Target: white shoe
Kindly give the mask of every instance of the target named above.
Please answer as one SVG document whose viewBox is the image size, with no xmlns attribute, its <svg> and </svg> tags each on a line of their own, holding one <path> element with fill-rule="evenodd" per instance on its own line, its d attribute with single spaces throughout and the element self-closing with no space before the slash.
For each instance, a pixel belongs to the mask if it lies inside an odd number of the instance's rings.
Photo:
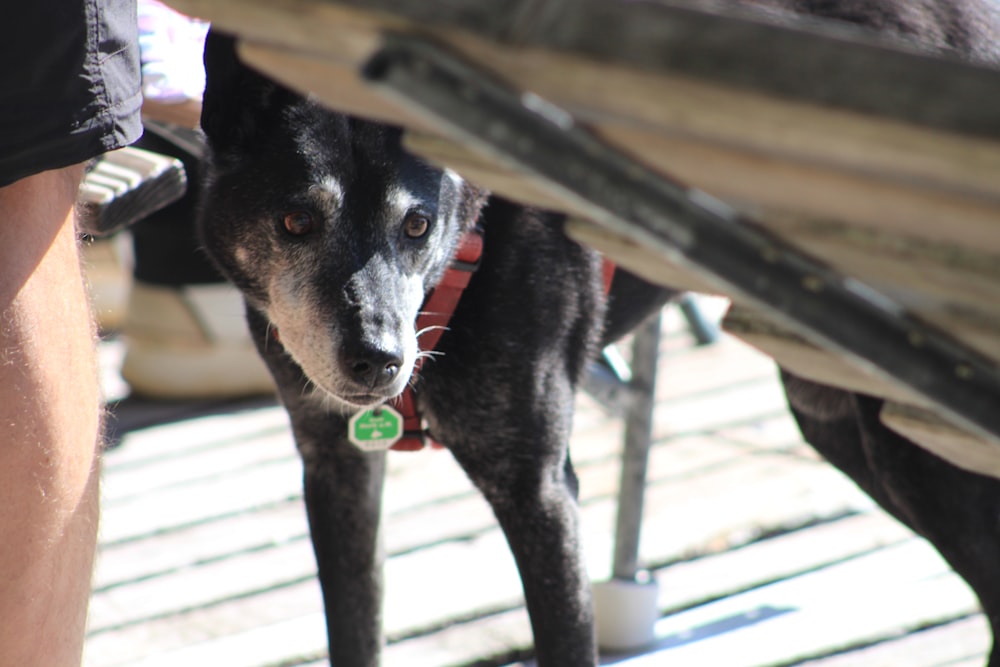
<svg viewBox="0 0 1000 667">
<path fill-rule="evenodd" d="M 275 393 L 273 381 L 249 336 L 245 322 L 243 300 L 236 288 L 226 283 L 203 285 L 189 285 L 176 288 L 151 285 L 135 281 L 131 289 L 123 330 L 126 349 L 121 375 L 136 393 L 155 398 L 203 398 L 236 397 Z"/>
</svg>

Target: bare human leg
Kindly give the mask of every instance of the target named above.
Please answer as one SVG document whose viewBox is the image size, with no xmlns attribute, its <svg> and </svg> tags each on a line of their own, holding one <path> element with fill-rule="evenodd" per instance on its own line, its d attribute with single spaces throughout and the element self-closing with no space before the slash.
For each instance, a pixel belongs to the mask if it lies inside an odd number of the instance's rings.
<svg viewBox="0 0 1000 667">
<path fill-rule="evenodd" d="M 38 173 L 0 189 L 0 537 L 0 665 L 24 667 L 64 667 L 80 665 L 98 521 L 98 486 L 97 449 L 100 409 L 93 328 L 78 258 L 73 212 L 82 171 L 79 166 Z"/>
</svg>

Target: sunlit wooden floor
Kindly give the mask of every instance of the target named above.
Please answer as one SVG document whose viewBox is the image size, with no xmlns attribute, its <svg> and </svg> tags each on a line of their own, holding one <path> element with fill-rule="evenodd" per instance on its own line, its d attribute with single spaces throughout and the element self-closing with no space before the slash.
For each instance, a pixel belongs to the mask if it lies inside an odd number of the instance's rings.
<svg viewBox="0 0 1000 667">
<path fill-rule="evenodd" d="M 642 560 L 660 584 L 658 643 L 638 656 L 607 655 L 605 663 L 627 666 L 762 667 L 766 665 L 970 667 L 982 664 L 990 638 L 971 592 L 927 545 L 875 508 L 855 487 L 805 446 L 788 414 L 771 361 L 730 337 L 708 347 L 695 347 L 678 311 L 668 309 L 661 346 L 658 406 L 643 525 Z M 324 623 L 300 490 L 300 468 L 283 411 L 270 400 L 228 403 L 149 403 L 128 399 L 115 406 L 116 445 L 105 454 L 100 547 L 85 655 L 86 666 L 279 667 L 326 665 Z M 514 564 L 488 509 L 445 452 L 393 453 L 386 495 L 387 582 L 385 664 L 411 667 L 528 665 L 531 639 Z M 593 580 L 609 577 L 622 425 L 581 395 L 571 448 L 582 486 L 581 505 L 587 559 Z M 113 339 L 102 350 L 111 373 L 120 348 Z"/>
</svg>

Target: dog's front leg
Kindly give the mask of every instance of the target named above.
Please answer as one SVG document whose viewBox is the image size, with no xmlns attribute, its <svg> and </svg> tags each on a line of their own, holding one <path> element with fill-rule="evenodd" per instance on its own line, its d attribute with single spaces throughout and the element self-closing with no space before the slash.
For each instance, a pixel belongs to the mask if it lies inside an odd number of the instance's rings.
<svg viewBox="0 0 1000 667">
<path fill-rule="evenodd" d="M 597 664 L 591 595 L 580 549 L 576 495 L 576 480 L 565 454 L 566 445 L 556 433 L 542 434 L 550 445 L 540 445 L 536 433 L 530 444 L 520 447 L 509 442 L 502 445 L 480 444 L 471 451 L 454 448 L 456 458 L 490 503 L 514 555 L 521 577 L 535 641 L 536 658 L 540 667 L 585 667 Z"/>
<path fill-rule="evenodd" d="M 331 410 L 321 398 L 302 388 L 307 385 L 302 372 L 291 360 L 271 333 L 266 319 L 248 306 L 247 318 L 258 349 L 271 371 L 291 420 L 297 446 L 303 459 L 305 501 L 324 600 L 331 663 L 337 667 L 375 667 L 379 664 L 382 645 L 381 609 L 383 556 L 379 533 L 382 486 L 385 472 L 385 453 L 365 454 L 347 441 L 346 420 Z"/>
<path fill-rule="evenodd" d="M 379 664 L 382 641 L 381 617 L 383 556 L 379 536 L 380 503 L 385 459 L 384 453 L 364 454 L 344 440 L 325 443 L 330 448 L 318 455 L 304 455 L 304 489 L 310 528 L 324 600 L 331 662 L 335 667 L 374 667 Z"/>
</svg>

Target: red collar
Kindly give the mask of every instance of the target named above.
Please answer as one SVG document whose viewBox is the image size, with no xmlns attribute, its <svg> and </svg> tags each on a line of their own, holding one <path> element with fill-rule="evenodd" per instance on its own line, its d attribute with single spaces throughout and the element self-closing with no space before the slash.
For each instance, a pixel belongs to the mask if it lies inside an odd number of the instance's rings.
<svg viewBox="0 0 1000 667">
<path fill-rule="evenodd" d="M 481 258 L 483 243 L 482 229 L 477 226 L 465 233 L 453 260 L 441 280 L 426 299 L 416 322 L 416 330 L 420 333 L 420 348 L 425 351 L 434 351 L 442 334 L 447 328 L 453 313 Z M 416 407 L 412 386 L 408 385 L 401 396 L 397 407 L 404 419 L 404 435 L 390 448 L 399 451 L 417 451 L 428 445 L 440 448 L 440 444 L 433 441 L 423 427 L 422 419 Z M 425 357 L 419 357 L 415 363 L 414 373 L 418 372 Z"/>
</svg>

